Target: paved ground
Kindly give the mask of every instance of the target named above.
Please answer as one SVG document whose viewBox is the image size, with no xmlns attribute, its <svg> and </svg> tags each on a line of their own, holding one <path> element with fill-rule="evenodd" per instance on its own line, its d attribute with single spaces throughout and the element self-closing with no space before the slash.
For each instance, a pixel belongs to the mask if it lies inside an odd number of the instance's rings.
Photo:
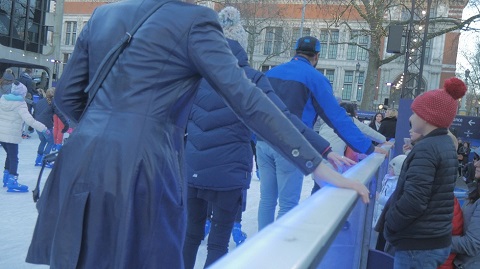
<svg viewBox="0 0 480 269">
<path fill-rule="evenodd" d="M 29 186 L 30 191 L 27 193 L 10 193 L 6 192 L 6 188 L 0 190 L 0 226 L 3 230 L 0 233 L 0 269 L 37 269 L 48 268 L 48 266 L 34 265 L 25 263 L 25 259 L 33 231 L 37 216 L 37 212 L 33 201 L 31 192 L 34 188 L 39 174 L 40 168 L 34 166 L 34 161 L 36 157 L 36 151 L 39 141 L 37 135 L 33 133 L 32 138 L 24 140 L 19 146 L 19 182 Z M 248 193 L 247 204 L 247 208 L 243 216 L 243 224 L 244 230 L 250 238 L 257 230 L 257 216 L 259 196 L 259 180 L 253 179 Z M 203 268 L 204 263 L 206 256 L 206 245 L 204 241 L 200 247 L 195 268 Z M 302 200 L 308 197 L 313 183 L 309 178 L 304 181 Z M 6 156 L 4 151 L 0 149 L 0 163 L 4 162 Z M 46 169 L 42 178 L 44 183 L 51 169 Z M 235 243 L 231 239 L 230 246 L 231 251 L 235 248 Z"/>
</svg>

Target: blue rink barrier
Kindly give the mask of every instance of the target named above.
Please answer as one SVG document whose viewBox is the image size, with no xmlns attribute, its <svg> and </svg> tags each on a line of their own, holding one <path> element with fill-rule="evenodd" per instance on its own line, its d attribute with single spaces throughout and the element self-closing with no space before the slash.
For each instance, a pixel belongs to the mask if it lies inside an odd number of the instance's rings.
<svg viewBox="0 0 480 269">
<path fill-rule="evenodd" d="M 347 177 L 358 180 L 370 187 L 370 203 L 366 206 L 359 200 L 356 191 L 327 186 L 323 187 L 313 195 L 301 203 L 285 215 L 256 234 L 230 253 L 209 267 L 214 269 L 235 268 L 288 269 L 293 268 L 358 269 L 371 269 L 367 265 L 383 264 L 389 257 L 370 250 L 370 245 L 372 233 L 372 223 L 378 177 L 382 179 L 387 170 L 388 162 L 382 154 L 373 153 L 343 174 Z M 386 146 L 385 149 L 390 150 L 390 146 Z"/>
</svg>

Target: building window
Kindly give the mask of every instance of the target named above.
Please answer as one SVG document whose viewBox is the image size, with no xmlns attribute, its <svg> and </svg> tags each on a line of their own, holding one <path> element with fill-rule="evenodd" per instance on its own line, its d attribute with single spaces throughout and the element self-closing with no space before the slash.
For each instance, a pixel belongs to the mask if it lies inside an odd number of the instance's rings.
<svg viewBox="0 0 480 269">
<path fill-rule="evenodd" d="M 76 41 L 77 31 L 77 22 L 73 21 L 66 21 L 66 25 L 65 30 L 66 28 L 65 37 L 65 45 L 75 45 Z"/>
<path fill-rule="evenodd" d="M 337 59 L 337 55 L 338 45 L 339 31 L 337 30 L 321 30 L 320 34 L 320 38 L 319 38 L 321 45 L 319 56 L 319 58 Z"/>
<path fill-rule="evenodd" d="M 293 28 L 291 44 L 291 49 L 290 56 L 294 56 L 296 53 L 295 48 L 297 40 L 301 37 L 300 34 L 300 28 Z M 302 36 L 309 36 L 310 34 L 310 28 L 303 28 L 303 31 Z"/>
<path fill-rule="evenodd" d="M 343 87 L 342 88 L 342 100 L 351 100 L 352 92 L 353 85 L 354 71 L 345 71 Z"/>
<path fill-rule="evenodd" d="M 353 44 L 349 44 L 347 50 L 347 60 L 357 60 L 364 61 L 367 59 L 368 55 L 368 51 L 362 48 L 367 48 L 369 43 L 369 37 L 360 33 L 360 31 L 352 31 L 351 34 L 350 38 L 350 42 L 357 44 L 355 45 Z"/>
<path fill-rule="evenodd" d="M 358 72 L 357 85 L 357 94 L 356 99 L 359 103 L 362 100 L 364 88 L 365 73 L 363 71 L 359 71 L 361 72 Z"/>
<path fill-rule="evenodd" d="M 66 64 L 67 66 L 68 61 L 71 56 L 71 53 L 63 53 L 62 69 L 62 74 L 64 69 L 65 71 Z"/>
<path fill-rule="evenodd" d="M 283 28 L 279 27 L 267 27 L 266 30 L 265 42 L 264 47 L 264 55 L 269 55 L 273 54 L 277 55 L 281 53 L 282 38 L 283 32 Z"/>
<path fill-rule="evenodd" d="M 268 71 L 274 67 L 276 66 L 268 65 L 263 65 L 261 66 L 261 70 L 262 72 L 266 72 Z"/>
<path fill-rule="evenodd" d="M 63 62 L 65 65 L 68 61 L 71 55 L 71 53 L 64 53 L 63 56 Z"/>
<path fill-rule="evenodd" d="M 316 69 L 325 76 L 329 81 L 331 86 L 333 87 L 334 82 L 335 78 L 335 70 L 333 69 Z"/>
</svg>

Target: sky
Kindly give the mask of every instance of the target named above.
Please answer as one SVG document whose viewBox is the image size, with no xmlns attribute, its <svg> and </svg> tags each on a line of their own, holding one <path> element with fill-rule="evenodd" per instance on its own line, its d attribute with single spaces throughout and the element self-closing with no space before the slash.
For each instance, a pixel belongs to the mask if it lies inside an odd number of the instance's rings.
<svg viewBox="0 0 480 269">
<path fill-rule="evenodd" d="M 460 37 L 458 54 L 457 55 L 457 72 L 463 73 L 465 69 L 469 68 L 468 63 L 465 58 L 462 54 L 464 52 L 468 52 L 472 53 L 474 50 L 476 42 L 480 42 L 480 30 L 476 32 L 474 31 L 462 31 Z M 468 7 L 464 9 L 463 15 L 463 19 L 466 19 L 474 15 L 479 12 L 477 8 L 472 7 Z M 472 28 L 480 29 L 480 21 L 475 22 L 477 23 L 471 25 Z"/>
</svg>

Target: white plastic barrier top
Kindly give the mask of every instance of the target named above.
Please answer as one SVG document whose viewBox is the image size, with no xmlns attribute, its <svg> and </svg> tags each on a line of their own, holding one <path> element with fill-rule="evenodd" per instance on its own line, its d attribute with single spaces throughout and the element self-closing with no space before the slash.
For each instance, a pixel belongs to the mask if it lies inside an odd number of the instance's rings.
<svg viewBox="0 0 480 269">
<path fill-rule="evenodd" d="M 322 188 L 306 200 L 301 203 L 282 217 L 247 240 L 239 247 L 208 268 L 216 269 L 235 268 L 242 269 L 246 268 L 273 269 L 309 268 L 313 261 L 327 251 L 331 242 L 335 237 L 340 227 L 348 216 L 355 203 L 359 197 L 355 191 L 328 186 Z M 366 184 L 373 178 L 381 164 L 385 159 L 385 155 L 374 153 L 344 173 L 347 178 L 355 179 Z M 389 150 L 391 146 L 386 146 L 385 149 Z"/>
</svg>

